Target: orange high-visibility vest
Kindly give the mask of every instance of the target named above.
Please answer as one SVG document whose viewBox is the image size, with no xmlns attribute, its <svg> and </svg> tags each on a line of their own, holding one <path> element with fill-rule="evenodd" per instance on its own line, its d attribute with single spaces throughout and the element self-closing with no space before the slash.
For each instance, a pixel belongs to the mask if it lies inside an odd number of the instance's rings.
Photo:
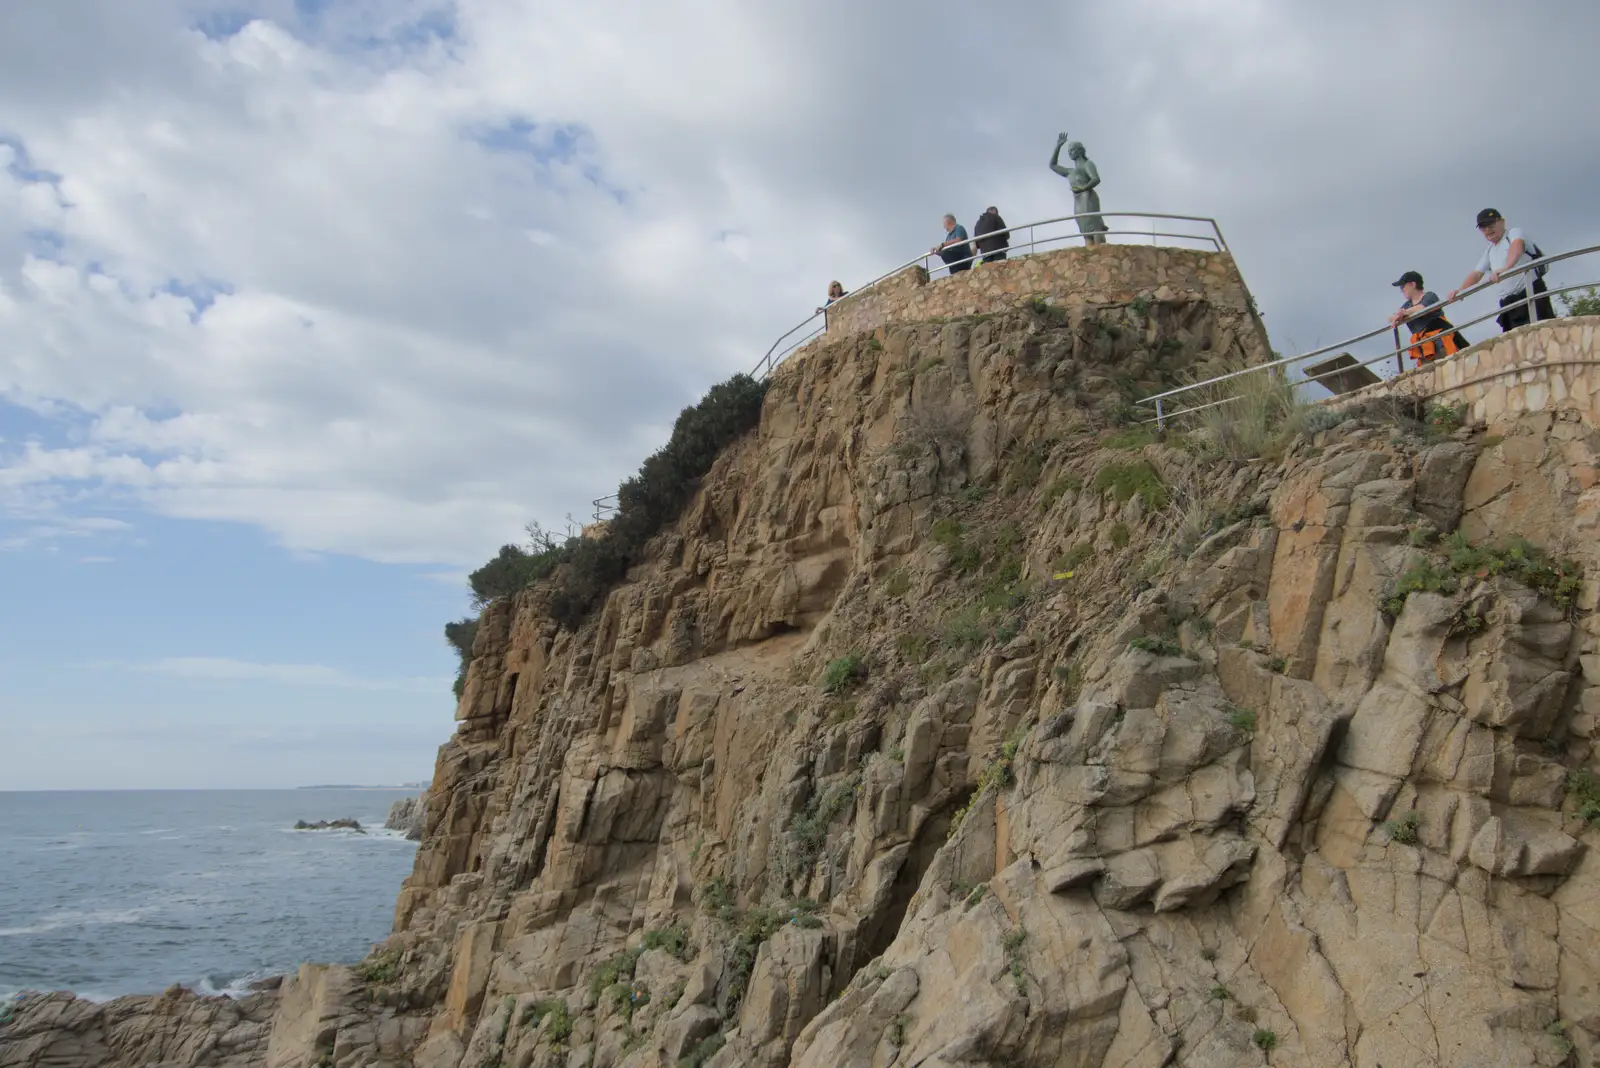
<svg viewBox="0 0 1600 1068">
<path fill-rule="evenodd" d="M 1450 355 L 1460 350 L 1459 336 L 1452 325 L 1424 331 L 1414 336 L 1413 342 L 1406 351 L 1416 363 L 1432 362 L 1442 356 Z"/>
</svg>

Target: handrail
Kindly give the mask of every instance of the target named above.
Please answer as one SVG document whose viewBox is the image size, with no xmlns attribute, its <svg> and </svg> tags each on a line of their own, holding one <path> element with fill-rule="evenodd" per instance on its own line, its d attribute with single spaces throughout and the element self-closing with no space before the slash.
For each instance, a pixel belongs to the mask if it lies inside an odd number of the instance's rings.
<svg viewBox="0 0 1600 1068">
<path fill-rule="evenodd" d="M 1166 410 L 1166 400 L 1215 386 L 1246 375 L 1287 368 L 1320 356 L 1342 350 L 1390 331 L 1393 327 L 1387 322 L 1382 326 L 1336 343 L 1291 356 L 1283 357 L 1218 375 L 1143 398 L 1138 405 L 1155 407 L 1155 418 L 1143 421 L 1163 426 L 1166 421 L 1229 403 L 1238 398 L 1230 397 L 1172 411 Z M 1600 245 L 1592 245 L 1554 255 L 1545 255 L 1502 274 L 1495 280 L 1485 279 L 1468 288 L 1459 291 L 1454 298 L 1424 307 L 1424 313 L 1441 313 L 1447 307 L 1502 284 L 1518 275 L 1535 277 L 1554 264 L 1600 252 Z M 1451 324 L 1457 330 L 1493 319 L 1511 308 L 1530 307 L 1530 322 L 1540 322 L 1536 302 L 1600 285 L 1599 279 L 1535 293 L 1531 284 L 1524 285 L 1521 298 L 1470 320 Z M 1404 354 L 1416 342 L 1404 342 L 1378 356 L 1356 363 L 1353 367 L 1367 367 Z M 1321 374 L 1304 376 L 1305 381 L 1316 381 L 1354 369 L 1347 365 Z"/>
</svg>

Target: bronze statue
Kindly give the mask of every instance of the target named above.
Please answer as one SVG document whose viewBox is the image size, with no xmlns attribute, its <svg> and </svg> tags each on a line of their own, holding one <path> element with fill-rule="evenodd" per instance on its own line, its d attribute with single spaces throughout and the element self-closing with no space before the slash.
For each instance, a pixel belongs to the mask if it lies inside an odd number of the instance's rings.
<svg viewBox="0 0 1600 1068">
<path fill-rule="evenodd" d="M 1089 160 L 1081 143 L 1069 142 L 1067 133 L 1063 132 L 1059 136 L 1050 164 L 1051 170 L 1068 179 L 1074 194 L 1074 209 L 1080 231 L 1088 245 L 1105 243 L 1106 224 L 1099 215 L 1100 201 L 1096 191 L 1100 178 L 1095 164 Z M 1059 157 L 1063 147 L 1067 148 L 1069 157 L 1074 164 L 1071 168 L 1059 165 Z"/>
</svg>

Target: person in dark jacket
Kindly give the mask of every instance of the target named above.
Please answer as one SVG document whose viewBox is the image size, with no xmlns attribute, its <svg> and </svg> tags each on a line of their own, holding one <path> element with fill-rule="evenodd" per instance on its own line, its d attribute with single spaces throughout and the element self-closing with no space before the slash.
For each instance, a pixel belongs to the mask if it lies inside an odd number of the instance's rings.
<svg viewBox="0 0 1600 1068">
<path fill-rule="evenodd" d="M 989 206 L 974 224 L 973 232 L 978 250 L 982 255 L 980 263 L 987 263 L 1006 260 L 1009 243 L 1009 235 L 1006 231 L 1006 225 L 995 206 Z"/>
</svg>

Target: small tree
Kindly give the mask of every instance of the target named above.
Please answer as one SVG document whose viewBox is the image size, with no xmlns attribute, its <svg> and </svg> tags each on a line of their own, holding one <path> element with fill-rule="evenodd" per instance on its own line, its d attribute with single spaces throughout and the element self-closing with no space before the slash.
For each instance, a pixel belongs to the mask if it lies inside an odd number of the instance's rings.
<svg viewBox="0 0 1600 1068">
<path fill-rule="evenodd" d="M 444 630 L 445 638 L 459 656 L 459 666 L 453 689 L 458 700 L 463 695 L 468 667 L 473 657 L 473 647 L 479 623 L 478 617 L 466 617 L 445 625 Z"/>
<path fill-rule="evenodd" d="M 1576 291 L 1566 294 L 1562 294 L 1557 297 L 1562 306 L 1564 314 L 1568 316 L 1600 316 L 1600 289 L 1591 286 L 1585 291 Z"/>
</svg>

